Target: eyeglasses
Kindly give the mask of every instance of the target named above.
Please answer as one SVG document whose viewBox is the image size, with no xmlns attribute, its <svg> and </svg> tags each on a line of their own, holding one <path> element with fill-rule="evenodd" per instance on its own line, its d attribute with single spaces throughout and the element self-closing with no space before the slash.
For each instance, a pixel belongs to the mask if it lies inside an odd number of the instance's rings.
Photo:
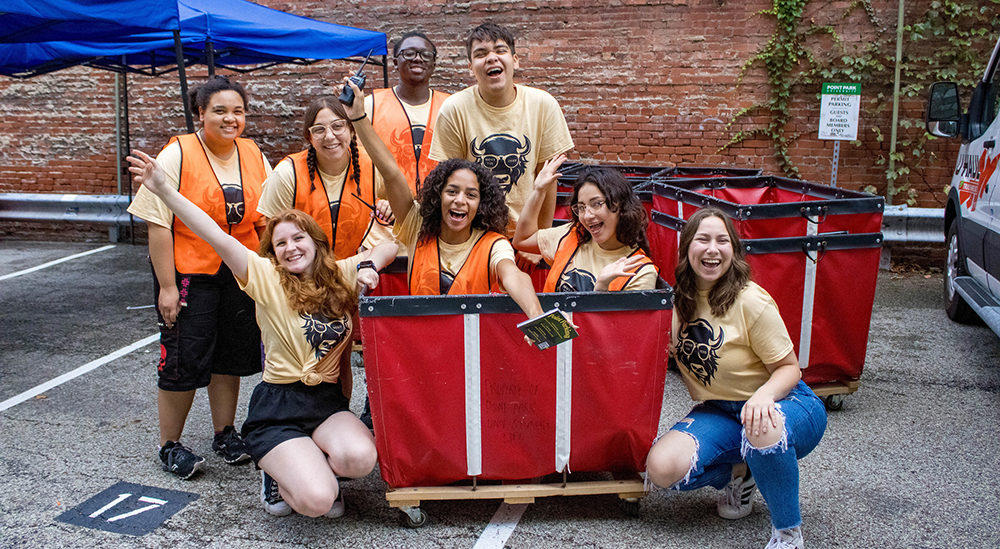
<svg viewBox="0 0 1000 549">
<path fill-rule="evenodd" d="M 415 59 L 419 56 L 423 61 L 428 63 L 433 61 L 436 56 L 435 52 L 427 50 L 419 50 L 411 48 L 407 48 L 400 51 L 396 56 L 401 56 L 404 60 L 411 61 Z"/>
<path fill-rule="evenodd" d="M 594 200 L 587 204 L 579 203 L 571 205 L 571 209 L 577 217 L 582 216 L 585 210 L 590 212 L 595 215 L 596 215 L 603 211 L 606 201 L 602 200 Z"/>
<path fill-rule="evenodd" d="M 335 136 L 342 135 L 348 128 L 348 123 L 344 120 L 337 120 L 328 125 L 319 124 L 309 127 L 309 134 L 314 138 L 319 139 L 324 137 L 329 129 Z"/>
</svg>

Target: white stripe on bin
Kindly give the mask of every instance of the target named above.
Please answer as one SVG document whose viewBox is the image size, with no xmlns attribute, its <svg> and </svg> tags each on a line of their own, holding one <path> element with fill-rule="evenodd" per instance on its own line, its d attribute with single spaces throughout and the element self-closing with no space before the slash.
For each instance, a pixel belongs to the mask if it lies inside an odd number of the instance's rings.
<svg viewBox="0 0 1000 549">
<path fill-rule="evenodd" d="M 480 355 L 480 334 L 479 315 L 475 314 L 464 315 L 465 386 L 466 449 L 468 475 L 475 476 L 482 474 L 481 404 Z"/>
<path fill-rule="evenodd" d="M 805 271 L 799 344 L 799 353 L 798 360 L 801 368 L 807 368 L 809 364 L 813 318 L 817 263 L 820 251 L 816 250 L 812 259 L 806 253 L 805 264 Z M 816 236 L 818 232 L 818 216 L 808 216 L 806 236 Z"/>
<path fill-rule="evenodd" d="M 555 442 L 555 471 L 560 472 L 567 470 L 570 456 L 571 442 L 572 372 L 572 348 L 573 340 L 571 339 L 557 345 L 556 395 Z M 567 311 L 566 315 L 572 325 L 572 313 Z"/>
</svg>

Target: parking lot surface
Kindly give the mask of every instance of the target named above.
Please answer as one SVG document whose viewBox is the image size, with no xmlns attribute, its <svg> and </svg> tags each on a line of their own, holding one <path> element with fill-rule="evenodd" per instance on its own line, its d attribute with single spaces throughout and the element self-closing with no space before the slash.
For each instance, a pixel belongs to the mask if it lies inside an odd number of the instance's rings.
<svg viewBox="0 0 1000 549">
<path fill-rule="evenodd" d="M 228 466 L 210 451 L 212 433 L 206 394 L 198 392 L 182 442 L 208 458 L 208 473 L 183 482 L 162 471 L 157 457 L 156 364 L 158 357 L 150 271 L 144 247 L 83 244 L 8 241 L 0 243 L 0 487 L 0 547 L 123 547 L 222 548 L 375 547 L 410 548 L 762 548 L 771 534 L 766 506 L 758 494 L 750 517 L 727 522 L 715 514 L 716 491 L 709 489 L 683 493 L 654 490 L 641 500 L 638 518 L 625 516 L 615 496 L 547 497 L 518 509 L 493 501 L 424 502 L 430 523 L 418 530 L 401 527 L 401 512 L 388 506 L 378 469 L 366 478 L 344 482 L 348 513 L 342 518 L 273 517 L 262 510 L 258 497 L 260 480 L 252 465 Z M 1000 547 L 1000 339 L 985 326 L 952 324 L 943 313 L 941 275 L 880 273 L 865 367 L 859 391 L 847 397 L 842 410 L 830 413 L 827 433 L 817 449 L 800 462 L 802 507 L 807 548 L 883 548 Z M 679 377 L 668 374 L 661 425 L 664 430 L 692 406 Z M 59 519 L 89 503 L 112 506 L 87 525 Z M 238 420 L 243 417 L 256 377 L 243 380 Z M 363 396 L 363 370 L 356 368 L 354 410 L 360 412 Z M 22 275 L 23 270 L 87 251 L 94 252 Z M 112 522 L 106 520 L 135 510 L 139 496 L 152 509 Z M 498 530 L 497 511 L 524 513 Z M 168 520 L 146 521 L 169 508 L 177 509 Z"/>
</svg>

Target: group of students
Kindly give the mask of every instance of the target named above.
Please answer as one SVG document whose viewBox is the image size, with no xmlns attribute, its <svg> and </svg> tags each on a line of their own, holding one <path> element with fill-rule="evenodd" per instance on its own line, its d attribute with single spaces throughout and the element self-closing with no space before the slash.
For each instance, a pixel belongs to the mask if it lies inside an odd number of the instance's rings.
<svg viewBox="0 0 1000 549">
<path fill-rule="evenodd" d="M 544 292 L 653 289 L 659 276 L 648 256 L 645 210 L 620 171 L 586 167 L 574 182 L 569 223 L 553 228 L 558 171 L 573 144 L 559 106 L 547 92 L 513 83 L 518 63 L 513 36 L 506 28 L 488 22 L 471 31 L 465 46 L 477 84 L 452 96 L 428 89 L 437 51 L 421 33 L 407 33 L 392 47 L 400 85 L 368 96 L 345 78 L 356 99 L 348 106 L 333 98 L 318 98 L 306 108 L 303 135 L 309 147 L 282 160 L 273 171 L 254 141 L 242 138 L 248 94 L 238 83 L 217 75 L 192 92 L 192 108 L 203 126 L 197 133 L 174 137 L 155 159 L 139 150 L 127 159 L 140 187 L 130 211 L 147 222 L 161 339 L 159 371 L 160 458 L 164 469 L 186 479 L 205 469 L 205 460 L 178 442 L 197 387 L 207 387 L 215 432 L 212 448 L 228 463 L 255 462 L 262 472 L 261 502 L 270 514 L 339 517 L 345 509 L 338 479 L 368 476 L 377 460 L 373 434 L 348 408 L 352 388 L 350 348 L 361 291 L 378 287 L 378 273 L 405 248 L 409 291 L 414 295 L 508 293 L 529 318 L 543 313 L 528 272 L 540 256 L 551 266 Z M 671 351 L 694 400 L 703 401 L 654 444 L 647 462 L 647 477 L 656 485 L 686 490 L 708 485 L 724 490 L 718 514 L 731 519 L 748 515 L 757 484 L 771 511 L 773 530 L 768 547 L 801 547 L 797 461 L 816 446 L 827 423 L 821 402 L 802 382 L 791 341 L 771 297 L 752 281 L 733 223 L 718 210 L 700 209 L 681 232 Z M 234 428 L 240 377 L 261 372 L 264 378 L 254 390 L 241 431 Z"/>
</svg>

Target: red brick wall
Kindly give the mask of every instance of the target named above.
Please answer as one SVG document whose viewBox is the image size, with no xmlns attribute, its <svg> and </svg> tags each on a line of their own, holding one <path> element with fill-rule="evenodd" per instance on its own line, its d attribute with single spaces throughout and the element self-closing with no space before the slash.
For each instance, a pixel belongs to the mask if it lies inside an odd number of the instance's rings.
<svg viewBox="0 0 1000 549">
<path fill-rule="evenodd" d="M 770 37 L 774 20 L 754 13 L 772 7 L 767 0 L 621 0 L 605 2 L 574 0 L 536 1 L 527 0 L 475 1 L 459 4 L 438 0 L 328 2 L 261 0 L 264 5 L 320 20 L 382 31 L 392 39 L 411 29 L 423 30 L 437 42 L 439 57 L 434 86 L 452 93 L 472 83 L 465 56 L 463 39 L 470 28 L 489 18 L 515 29 L 521 66 L 517 81 L 547 90 L 560 101 L 577 147 L 571 157 L 602 162 L 654 165 L 719 165 L 762 168 L 766 173 L 779 174 L 771 141 L 759 138 L 719 152 L 733 132 L 768 122 L 760 113 L 725 128 L 734 112 L 767 98 L 765 73 L 756 65 L 736 87 L 742 64 Z M 113 74 L 79 67 L 22 82 L 0 77 L 0 192 L 53 192 L 116 193 Z M 298 119 L 309 100 L 329 90 L 354 65 L 329 61 L 306 67 L 286 65 L 239 77 L 253 95 L 246 135 L 258 140 L 272 164 L 303 146 Z M 171 135 L 185 130 L 176 74 L 155 78 L 128 76 L 132 146 L 156 152 Z M 884 168 L 875 161 L 888 156 L 891 109 L 876 116 L 861 116 L 858 147 L 842 142 L 838 178 L 839 185 L 856 190 L 871 184 L 885 192 Z M 803 179 L 829 184 L 834 143 L 816 139 L 819 101 L 817 85 L 800 93 L 792 105 L 794 121 L 787 133 L 802 133 L 790 149 Z M 920 192 L 917 206 L 941 207 L 958 142 L 939 140 L 927 150 L 939 155 L 930 167 L 910 175 L 909 181 Z M 804 19 L 834 25 L 845 43 L 872 41 L 875 28 L 861 10 L 842 17 L 850 1 L 810 2 Z M 874 0 L 875 14 L 891 34 L 895 27 L 897 2 Z M 904 100 L 901 116 L 922 117 L 923 97 Z M 907 2 L 908 22 L 924 12 L 928 0 Z M 862 87 L 863 100 L 892 90 Z M 194 84 L 206 75 L 203 68 L 188 71 Z M 904 131 L 899 139 L 918 136 L 923 129 Z M 369 71 L 369 82 L 379 82 L 378 70 Z M 874 128 L 880 128 L 886 140 L 876 142 Z"/>
</svg>

